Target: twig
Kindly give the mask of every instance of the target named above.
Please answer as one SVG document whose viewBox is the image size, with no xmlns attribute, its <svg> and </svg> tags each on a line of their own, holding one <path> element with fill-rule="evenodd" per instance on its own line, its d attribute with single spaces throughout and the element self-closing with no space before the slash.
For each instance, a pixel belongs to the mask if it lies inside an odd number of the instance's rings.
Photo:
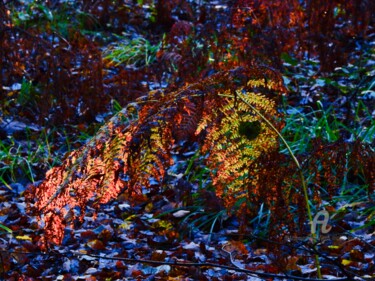
<svg viewBox="0 0 375 281">
<path fill-rule="evenodd" d="M 246 234 L 248 235 L 243 235 L 245 236 L 254 239 L 260 240 L 268 243 L 280 245 L 285 246 L 292 249 L 299 250 L 307 252 L 311 254 L 317 254 L 324 259 L 328 260 L 333 265 L 337 267 L 341 270 L 342 274 L 346 275 L 349 279 L 350 280 L 355 276 L 364 279 L 364 278 L 357 274 L 353 272 L 348 270 L 338 261 L 333 259 L 323 252 L 319 251 L 314 247 L 311 247 L 308 243 L 304 242 L 299 246 L 292 245 L 288 243 L 283 243 L 264 238 L 251 234 Z"/>
<path fill-rule="evenodd" d="M 118 260 L 127 262 L 132 263 L 141 263 L 159 265 L 165 265 L 185 267 L 193 266 L 194 267 L 216 267 L 245 273 L 251 275 L 256 275 L 263 278 L 286 278 L 291 280 L 314 281 L 324 281 L 325 279 L 304 278 L 286 274 L 284 275 L 275 274 L 260 272 L 244 269 L 238 267 L 222 265 L 213 263 L 205 263 L 183 262 L 166 262 L 150 260 L 138 259 L 125 258 L 117 257 L 112 257 L 80 253 L 72 251 L 73 255 L 84 256 L 84 255 L 89 256 L 95 258 L 111 260 Z M 330 279 L 336 281 L 350 281 L 350 278 L 338 278 L 336 279 Z"/>
</svg>

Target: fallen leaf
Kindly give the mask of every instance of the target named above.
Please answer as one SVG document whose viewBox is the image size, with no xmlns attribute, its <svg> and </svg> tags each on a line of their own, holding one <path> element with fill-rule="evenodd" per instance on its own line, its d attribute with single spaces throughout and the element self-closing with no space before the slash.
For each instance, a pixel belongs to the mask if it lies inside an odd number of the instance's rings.
<svg viewBox="0 0 375 281">
<path fill-rule="evenodd" d="M 351 265 L 353 262 L 351 260 L 343 259 L 341 262 L 342 265 L 347 266 Z"/>
<path fill-rule="evenodd" d="M 180 210 L 174 213 L 173 214 L 174 217 L 178 218 L 183 217 L 191 212 L 187 210 Z"/>
<path fill-rule="evenodd" d="M 104 244 L 101 240 L 95 239 L 96 240 L 92 240 L 87 243 L 87 247 L 88 245 L 91 249 L 96 250 L 103 250 L 105 249 L 105 245 Z"/>
<path fill-rule="evenodd" d="M 199 244 L 193 243 L 195 242 L 191 242 L 188 244 L 183 246 L 182 248 L 188 250 L 199 250 L 200 248 Z"/>
<path fill-rule="evenodd" d="M 32 241 L 32 238 L 26 235 L 21 235 L 23 236 L 16 236 L 15 238 L 19 240 L 25 240 Z"/>
</svg>

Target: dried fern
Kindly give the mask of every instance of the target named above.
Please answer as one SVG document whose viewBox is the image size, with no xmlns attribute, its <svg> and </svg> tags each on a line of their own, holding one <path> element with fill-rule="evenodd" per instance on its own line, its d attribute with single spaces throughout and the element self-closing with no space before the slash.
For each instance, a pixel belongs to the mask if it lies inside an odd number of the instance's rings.
<svg viewBox="0 0 375 281">
<path fill-rule="evenodd" d="M 96 208 L 114 198 L 121 192 L 126 192 L 134 202 L 144 199 L 142 189 L 162 185 L 169 167 L 173 164 L 172 153 L 173 146 L 183 140 L 197 141 L 200 145 L 202 153 L 207 154 L 207 165 L 211 170 L 212 181 L 216 189 L 217 196 L 222 197 L 229 210 L 242 198 L 249 199 L 248 190 L 252 187 L 257 195 L 258 169 L 253 169 L 258 157 L 278 150 L 277 134 L 253 111 L 252 107 L 269 119 L 276 121 L 277 114 L 275 101 L 271 98 L 284 91 L 280 77 L 271 69 L 264 67 L 256 68 L 239 68 L 226 72 L 220 72 L 206 79 L 173 92 L 153 91 L 121 111 L 104 125 L 92 140 L 80 149 L 71 153 L 60 167 L 53 168 L 47 173 L 45 181 L 38 186 L 34 186 L 30 193 L 31 198 L 36 198 L 35 207 L 44 223 L 46 240 L 58 243 L 62 241 L 64 228 L 69 224 L 83 218 L 87 204 Z M 246 133 L 246 128 L 252 130 L 251 126 L 255 126 L 255 132 Z M 239 98 L 228 98 L 228 94 Z"/>
</svg>

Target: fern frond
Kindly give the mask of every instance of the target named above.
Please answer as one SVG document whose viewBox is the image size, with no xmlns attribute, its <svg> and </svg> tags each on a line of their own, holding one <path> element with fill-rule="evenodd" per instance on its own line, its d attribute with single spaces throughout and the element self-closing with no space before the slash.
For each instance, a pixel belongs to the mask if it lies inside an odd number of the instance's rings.
<svg viewBox="0 0 375 281">
<path fill-rule="evenodd" d="M 219 124 L 212 133 L 207 136 L 206 142 L 211 145 L 204 145 L 204 152 L 209 154 L 207 162 L 213 172 L 212 176 L 215 180 L 217 194 L 226 198 L 232 198 L 229 200 L 225 200 L 226 206 L 230 209 L 238 200 L 244 196 L 239 190 L 250 183 L 247 177 L 249 174 L 248 167 L 253 162 L 262 154 L 278 149 L 277 134 L 261 121 L 258 115 L 254 112 L 245 104 L 241 102 L 237 102 L 233 99 L 223 98 L 227 102 L 223 107 L 218 109 L 219 113 L 223 114 Z M 241 96 L 241 97 L 271 119 L 277 116 L 274 102 L 262 95 L 250 92 L 245 92 L 242 88 L 236 89 L 236 94 Z M 247 122 L 256 122 L 260 125 L 259 132 L 254 138 L 250 138 L 245 135 L 240 133 L 243 128 L 243 124 Z M 230 91 L 226 91 L 221 95 L 226 96 L 230 95 Z M 252 81 L 252 85 L 259 85 Z M 262 81 L 258 84 L 264 84 Z"/>
<path fill-rule="evenodd" d="M 121 111 L 102 127 L 94 138 L 79 150 L 72 152 L 60 167 L 53 168 L 47 173 L 45 181 L 33 189 L 37 201 L 35 206 L 41 213 L 40 218 L 44 221 L 46 230 L 46 239 L 57 243 L 61 242 L 64 227 L 69 223 L 65 218 L 70 210 L 79 210 L 73 214 L 73 220 L 82 219 L 88 204 L 98 207 L 116 197 L 121 192 L 129 193 L 129 199 L 142 198 L 142 189 L 162 185 L 169 167 L 173 164 L 172 148 L 182 140 L 198 141 L 200 145 L 202 153 L 207 154 L 207 165 L 211 170 L 212 181 L 216 189 L 216 194 L 223 198 L 227 207 L 231 209 L 239 198 L 247 197 L 248 186 L 256 186 L 258 178 L 256 169 L 250 169 L 260 156 L 278 148 L 277 136 L 242 99 L 273 121 L 277 117 L 276 104 L 267 95 L 274 96 L 284 91 L 279 77 L 270 69 L 263 67 L 257 68 L 240 68 L 230 71 L 217 73 L 197 83 L 188 85 L 174 92 L 153 91 Z M 247 133 L 251 126 L 256 126 L 255 132 Z M 242 100 L 229 98 L 230 95 L 240 96 Z"/>
</svg>

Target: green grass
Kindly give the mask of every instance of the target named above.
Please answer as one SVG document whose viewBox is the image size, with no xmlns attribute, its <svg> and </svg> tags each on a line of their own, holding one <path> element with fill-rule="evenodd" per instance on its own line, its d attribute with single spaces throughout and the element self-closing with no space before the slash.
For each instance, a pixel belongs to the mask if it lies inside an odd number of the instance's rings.
<svg viewBox="0 0 375 281">
<path fill-rule="evenodd" d="M 323 183 L 319 190 L 321 197 L 326 200 L 320 208 L 327 206 L 338 208 L 333 217 L 342 218 L 342 214 L 353 211 L 361 215 L 364 223 L 360 229 L 370 229 L 374 224 L 375 207 L 367 207 L 371 201 L 369 186 L 359 173 L 353 181 L 348 174 L 356 167 L 351 167 L 349 159 L 351 156 L 353 144 L 357 142 L 363 143 L 369 149 L 368 153 L 375 153 L 374 141 L 375 137 L 375 121 L 371 97 L 375 83 L 374 73 L 371 65 L 367 64 L 368 57 L 373 55 L 369 52 L 352 64 L 338 68 L 330 74 L 317 74 L 318 65 L 305 61 L 298 61 L 285 55 L 286 67 L 284 81 L 292 94 L 302 96 L 302 92 L 311 98 L 307 103 L 291 106 L 288 97 L 284 98 L 283 108 L 280 109 L 284 115 L 285 126 L 281 132 L 287 140 L 293 152 L 299 157 L 303 159 L 309 158 L 313 150 L 314 140 L 319 140 L 324 145 L 336 144 L 347 145 L 346 159 L 345 163 L 332 163 L 333 170 L 338 165 L 344 165 L 346 172 L 342 184 L 336 194 L 328 194 Z M 305 170 L 306 178 L 311 179 L 311 171 Z M 282 146 L 282 152 L 287 154 L 287 148 Z"/>
<path fill-rule="evenodd" d="M 315 110 L 310 107 L 287 107 L 284 111 L 286 124 L 282 132 L 288 142 L 294 153 L 299 154 L 307 153 L 311 147 L 311 143 L 313 139 L 320 139 L 327 143 L 332 143 L 339 140 L 341 135 L 347 136 L 347 141 L 352 141 L 359 140 L 365 143 L 371 143 L 375 138 L 375 120 L 371 115 L 369 108 L 360 100 L 354 111 L 354 115 L 353 119 L 358 120 L 348 127 L 343 121 L 337 118 L 339 114 L 333 105 L 325 109 L 324 110 L 322 103 L 318 101 L 317 104 L 317 109 Z M 365 121 L 366 125 L 362 125 Z M 286 154 L 286 149 L 283 150 Z"/>
<path fill-rule="evenodd" d="M 47 170 L 61 163 L 61 160 L 66 153 L 71 151 L 72 148 L 73 138 L 63 130 L 52 129 L 48 130 L 44 129 L 39 132 L 36 132 L 26 129 L 24 138 L 20 140 L 10 135 L 6 140 L 0 140 L 0 183 L 11 189 L 11 183 L 32 183 L 42 178 Z"/>
<path fill-rule="evenodd" d="M 156 58 L 156 54 L 161 47 L 161 43 L 156 45 L 152 45 L 147 39 L 140 37 L 133 39 L 128 39 L 124 37 L 119 37 L 120 41 L 117 42 L 109 46 L 105 49 L 103 53 L 104 59 L 111 61 L 116 66 L 123 64 L 127 66 L 139 67 L 148 66 L 154 62 Z"/>
<path fill-rule="evenodd" d="M 91 31 L 87 30 L 86 31 L 87 25 L 96 30 L 99 26 L 99 23 L 95 16 L 89 13 L 80 10 L 78 4 L 74 2 L 61 3 L 57 7 L 52 9 L 47 5 L 39 1 L 28 1 L 19 7 L 14 8 L 11 4 L 9 5 L 10 11 L 10 17 L 13 25 L 18 26 L 24 29 L 33 28 L 37 28 L 43 31 L 51 30 L 62 36 L 64 38 L 68 38 L 72 34 L 71 30 L 73 29 L 83 33 Z"/>
</svg>

